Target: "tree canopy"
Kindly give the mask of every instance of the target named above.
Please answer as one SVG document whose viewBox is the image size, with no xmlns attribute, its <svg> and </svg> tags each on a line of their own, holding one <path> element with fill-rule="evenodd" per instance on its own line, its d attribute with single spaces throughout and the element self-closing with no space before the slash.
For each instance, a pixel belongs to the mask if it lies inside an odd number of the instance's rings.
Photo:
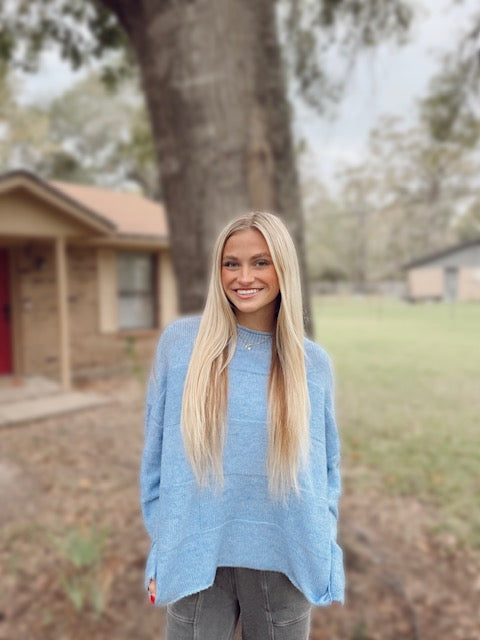
<svg viewBox="0 0 480 640">
<path fill-rule="evenodd" d="M 393 38 L 400 42 L 405 41 L 414 13 L 414 4 L 407 0 L 272 0 L 278 7 L 278 22 L 285 62 L 298 96 L 321 112 L 338 98 L 346 81 L 347 73 L 339 78 L 329 73 L 329 55 L 334 47 L 349 69 L 361 48 L 373 48 L 386 39 Z M 38 69 L 39 55 L 54 44 L 61 55 L 75 70 L 94 61 L 102 61 L 101 71 L 104 81 L 113 86 L 130 73 L 137 62 L 122 20 L 128 10 L 127 3 L 113 0 L 55 0 L 45 3 L 35 0 L 18 0 L 14 3 L 4 0 L 0 0 L 0 58 L 8 62 L 12 67 L 33 72 Z"/>
</svg>

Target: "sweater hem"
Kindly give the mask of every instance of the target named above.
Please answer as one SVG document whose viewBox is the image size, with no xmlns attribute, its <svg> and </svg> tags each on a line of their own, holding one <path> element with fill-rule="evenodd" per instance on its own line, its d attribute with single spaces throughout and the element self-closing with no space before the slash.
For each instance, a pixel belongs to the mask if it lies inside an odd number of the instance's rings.
<svg viewBox="0 0 480 640">
<path fill-rule="evenodd" d="M 335 601 L 343 602 L 343 565 L 340 547 L 333 540 L 327 553 L 302 548 L 302 553 L 292 557 L 291 548 L 297 548 L 294 540 L 278 540 L 272 543 L 269 525 L 236 520 L 227 522 L 222 526 L 202 531 L 199 538 L 186 538 L 182 544 L 165 551 L 158 550 L 156 558 L 156 606 L 164 606 L 191 594 L 196 593 L 213 585 L 217 568 L 221 566 L 241 567 L 257 570 L 270 570 L 284 572 L 291 581 L 314 606 L 326 606 Z M 265 556 L 268 548 L 268 560 Z"/>
</svg>

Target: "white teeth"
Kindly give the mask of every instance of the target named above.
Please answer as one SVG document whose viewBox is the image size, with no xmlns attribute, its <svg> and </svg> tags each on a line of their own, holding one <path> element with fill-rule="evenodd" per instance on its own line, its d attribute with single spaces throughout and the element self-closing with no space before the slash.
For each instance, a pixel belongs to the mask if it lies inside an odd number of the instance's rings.
<svg viewBox="0 0 480 640">
<path fill-rule="evenodd" d="M 237 289 L 237 293 L 245 295 L 248 294 L 252 294 L 257 292 L 258 290 L 259 289 L 255 289 L 243 290 L 239 289 L 238 291 Z"/>
</svg>

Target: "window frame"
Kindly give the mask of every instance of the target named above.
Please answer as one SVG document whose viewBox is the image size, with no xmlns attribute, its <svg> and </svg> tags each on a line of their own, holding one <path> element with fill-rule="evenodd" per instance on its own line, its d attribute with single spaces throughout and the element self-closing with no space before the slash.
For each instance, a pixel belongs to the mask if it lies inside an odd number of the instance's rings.
<svg viewBox="0 0 480 640">
<path fill-rule="evenodd" d="M 158 325 L 158 252 L 152 251 L 144 251 L 132 249 L 119 249 L 116 253 L 117 289 L 116 293 L 117 301 L 117 331 L 123 333 L 155 331 Z M 152 322 L 147 326 L 143 325 L 131 326 L 122 326 L 121 307 L 121 302 L 122 296 L 136 297 L 144 297 L 146 293 L 137 291 L 130 289 L 122 289 L 120 274 L 120 261 L 122 256 L 135 257 L 143 257 L 148 256 L 150 259 L 151 271 L 149 287 L 152 307 Z"/>
</svg>

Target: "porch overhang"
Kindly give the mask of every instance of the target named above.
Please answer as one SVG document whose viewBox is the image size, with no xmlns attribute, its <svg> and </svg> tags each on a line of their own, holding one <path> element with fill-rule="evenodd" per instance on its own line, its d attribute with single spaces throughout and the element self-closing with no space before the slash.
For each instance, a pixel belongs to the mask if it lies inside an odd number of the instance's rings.
<svg viewBox="0 0 480 640">
<path fill-rule="evenodd" d="M 76 238 L 98 236 L 103 237 L 115 234 L 117 226 L 68 196 L 58 189 L 36 177 L 35 175 L 23 170 L 16 170 L 0 176 L 0 235 L 9 238 L 53 238 L 57 237 Z"/>
</svg>

